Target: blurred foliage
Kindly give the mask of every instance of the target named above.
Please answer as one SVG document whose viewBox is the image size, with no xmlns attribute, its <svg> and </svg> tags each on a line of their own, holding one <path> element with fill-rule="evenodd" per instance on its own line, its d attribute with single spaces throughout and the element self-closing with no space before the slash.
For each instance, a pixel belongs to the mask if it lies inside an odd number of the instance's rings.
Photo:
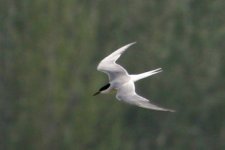
<svg viewBox="0 0 225 150">
<path fill-rule="evenodd" d="M 0 150 L 18 150 L 79 149 L 106 150 L 124 149 L 134 150 L 138 149 L 145 150 L 151 149 L 168 150 L 220 150 L 225 149 L 225 121 L 224 117 L 225 111 L 225 55 L 224 51 L 225 47 L 225 2 L 221 0 L 167 0 L 163 1 L 153 0 L 110 1 L 96 0 L 91 1 L 81 0 L 48 1 L 42 0 L 2 0 L 0 6 Z M 138 93 L 152 99 L 155 103 L 175 109 L 177 113 L 156 112 L 135 107 L 118 102 L 113 95 L 103 95 L 96 97 L 92 97 L 92 93 L 107 82 L 107 75 L 96 71 L 96 66 L 101 59 L 116 49 L 133 41 L 139 42 L 129 49 L 119 62 L 131 73 L 138 73 L 161 67 L 165 70 L 159 75 L 140 81 L 136 84 Z"/>
</svg>

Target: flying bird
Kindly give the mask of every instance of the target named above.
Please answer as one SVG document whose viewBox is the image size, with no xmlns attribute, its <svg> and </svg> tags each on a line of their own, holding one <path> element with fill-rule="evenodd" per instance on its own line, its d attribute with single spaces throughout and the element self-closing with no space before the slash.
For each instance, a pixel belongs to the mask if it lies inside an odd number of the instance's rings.
<svg viewBox="0 0 225 150">
<path fill-rule="evenodd" d="M 133 43 L 128 44 L 120 48 L 108 56 L 103 59 L 97 66 L 97 70 L 103 72 L 107 74 L 109 79 L 109 83 L 108 83 L 99 89 L 94 95 L 94 96 L 100 94 L 105 94 L 109 93 L 114 90 L 118 91 L 117 92 L 116 97 L 118 100 L 129 104 L 138 106 L 143 108 L 161 111 L 165 111 L 174 112 L 174 110 L 161 107 L 154 104 L 152 104 L 152 102 L 145 98 L 139 95 L 135 92 L 135 85 L 134 83 L 139 80 L 158 73 L 162 71 L 162 69 L 160 68 L 143 73 L 139 74 L 128 74 L 128 72 L 120 65 L 116 63 L 117 60 L 121 55 L 123 53 L 131 46 L 137 42 L 133 42 Z"/>
</svg>

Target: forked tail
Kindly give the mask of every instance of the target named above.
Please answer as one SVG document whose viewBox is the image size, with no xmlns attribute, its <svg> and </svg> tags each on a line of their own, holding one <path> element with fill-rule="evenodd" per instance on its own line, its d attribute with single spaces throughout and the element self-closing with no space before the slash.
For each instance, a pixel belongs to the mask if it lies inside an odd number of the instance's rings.
<svg viewBox="0 0 225 150">
<path fill-rule="evenodd" d="M 135 82 L 139 80 L 147 77 L 158 73 L 163 71 L 161 70 L 163 69 L 159 68 L 154 70 L 153 70 L 143 73 L 135 75 L 130 75 L 133 81 Z"/>
</svg>

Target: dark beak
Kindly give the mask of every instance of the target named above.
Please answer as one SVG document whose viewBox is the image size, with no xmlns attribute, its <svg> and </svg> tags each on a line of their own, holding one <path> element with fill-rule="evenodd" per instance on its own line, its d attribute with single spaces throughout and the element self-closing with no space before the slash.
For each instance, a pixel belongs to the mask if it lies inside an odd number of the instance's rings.
<svg viewBox="0 0 225 150">
<path fill-rule="evenodd" d="M 100 91 L 97 92 L 92 95 L 95 96 L 101 93 L 100 92 Z"/>
</svg>

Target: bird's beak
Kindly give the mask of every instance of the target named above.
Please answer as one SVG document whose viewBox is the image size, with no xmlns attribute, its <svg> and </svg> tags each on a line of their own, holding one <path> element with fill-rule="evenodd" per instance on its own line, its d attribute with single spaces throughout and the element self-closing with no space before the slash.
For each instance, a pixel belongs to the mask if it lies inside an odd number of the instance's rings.
<svg viewBox="0 0 225 150">
<path fill-rule="evenodd" d="M 97 92 L 92 95 L 95 96 L 101 93 L 100 92 L 100 91 Z"/>
</svg>

